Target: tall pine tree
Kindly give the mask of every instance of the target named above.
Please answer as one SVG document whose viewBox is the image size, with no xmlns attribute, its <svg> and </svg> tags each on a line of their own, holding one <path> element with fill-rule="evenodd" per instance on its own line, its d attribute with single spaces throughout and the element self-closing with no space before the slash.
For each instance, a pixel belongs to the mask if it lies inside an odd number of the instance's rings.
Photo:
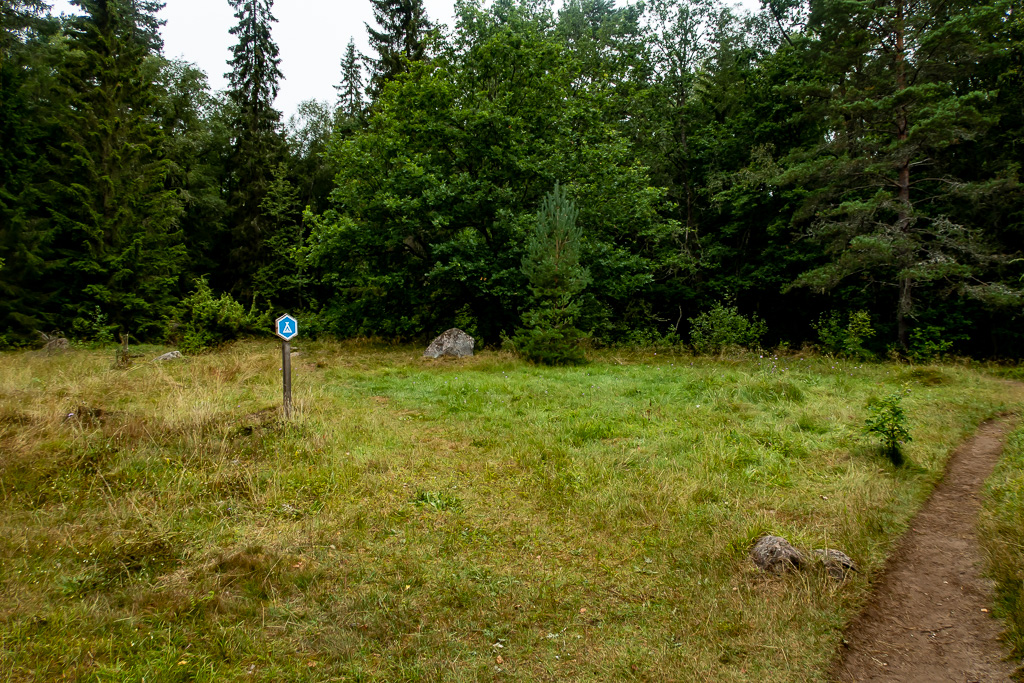
<svg viewBox="0 0 1024 683">
<path fill-rule="evenodd" d="M 69 51 L 59 71 L 68 104 L 61 119 L 62 139 L 51 194 L 57 264 L 52 276 L 61 286 L 54 300 L 61 305 L 61 319 L 76 333 L 86 336 L 117 330 L 151 338 L 161 335 L 165 318 L 176 302 L 184 252 L 177 222 L 182 207 L 174 192 L 165 188 L 168 165 L 162 155 L 163 133 L 155 116 L 158 92 L 153 81 L 158 69 L 149 62 L 158 43 L 156 4 L 131 0 L 74 0 L 84 13 L 70 18 L 66 28 Z"/>
<path fill-rule="evenodd" d="M 280 129 L 280 113 L 274 107 L 281 77 L 279 51 L 271 36 L 271 27 L 276 20 L 272 14 L 273 0 L 229 0 L 239 23 L 230 32 L 239 40 L 232 49 L 231 72 L 226 74 L 229 84 L 228 93 L 235 109 L 232 125 L 234 142 L 231 158 L 232 175 L 229 182 L 229 209 L 232 228 L 231 282 L 217 284 L 228 285 L 241 297 L 251 297 L 256 293 L 251 278 L 273 258 L 265 246 L 272 227 L 261 207 L 274 178 L 274 170 L 283 159 L 285 142 Z"/>
<path fill-rule="evenodd" d="M 858 278 L 891 303 L 899 343 L 906 349 L 919 302 L 966 295 L 991 301 L 1016 299 L 1016 292 L 981 279 L 991 257 L 987 238 L 957 208 L 956 201 L 991 202 L 994 178 L 961 178 L 951 160 L 969 153 L 998 119 L 992 107 L 993 95 L 969 77 L 997 47 L 992 40 L 1005 13 L 1002 1 L 885 0 L 877 2 L 825 3 L 813 6 L 809 24 L 819 37 L 814 50 L 824 79 L 809 88 L 808 109 L 826 123 L 819 145 L 792 154 L 785 179 L 812 191 L 796 219 L 810 224 L 809 234 L 825 246 L 829 262 L 804 274 L 796 283 L 826 292 L 846 280 Z"/>
<path fill-rule="evenodd" d="M 23 343 L 33 338 L 35 330 L 48 325 L 45 307 L 49 286 L 46 270 L 50 237 L 45 185 L 50 167 L 47 146 L 55 134 L 54 113 L 63 103 L 56 91 L 53 71 L 61 53 L 61 42 L 46 39 L 57 30 L 56 22 L 43 20 L 45 6 L 37 0 L 0 3 L 0 141 L 0 241 L 0 345 Z"/>
<path fill-rule="evenodd" d="M 361 120 L 364 112 L 364 84 L 362 62 L 363 57 L 357 52 L 354 40 L 350 39 L 344 56 L 341 62 L 341 83 L 335 87 L 338 94 L 337 107 L 338 125 L 347 131 Z"/>
<path fill-rule="evenodd" d="M 376 100 L 385 84 L 407 70 L 407 62 L 421 61 L 427 58 L 427 38 L 431 27 L 422 0 L 370 0 L 378 30 L 367 25 L 370 45 L 377 54 L 377 59 L 370 59 L 371 73 L 369 92 L 372 99 Z"/>
</svg>

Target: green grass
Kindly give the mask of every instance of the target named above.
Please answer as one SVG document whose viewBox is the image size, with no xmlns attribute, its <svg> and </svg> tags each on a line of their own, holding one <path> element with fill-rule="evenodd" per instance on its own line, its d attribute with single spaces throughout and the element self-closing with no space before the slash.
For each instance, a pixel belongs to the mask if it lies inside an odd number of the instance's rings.
<svg viewBox="0 0 1024 683">
<path fill-rule="evenodd" d="M 716 362 L 683 355 L 606 353 L 585 367 L 562 369 L 530 367 L 503 353 L 486 353 L 464 361 L 425 362 L 414 349 L 307 343 L 293 362 L 297 417 L 287 424 L 279 418 L 279 346 L 255 341 L 178 363 L 111 369 L 112 352 L 77 350 L 62 356 L 0 354 L 0 673 L 0 680 L 212 680 L 481 681 L 501 680 L 824 681 L 844 624 L 859 609 L 891 546 L 939 476 L 950 451 L 984 419 L 1019 406 L 1022 391 L 965 368 L 866 365 L 821 359 L 752 357 Z M 803 546 L 843 548 L 865 571 L 837 584 L 821 573 L 763 576 L 746 557 L 753 540 L 770 531 Z M 867 399 L 906 385 L 911 433 L 906 467 L 895 469 L 863 434 Z"/>
<path fill-rule="evenodd" d="M 986 484 L 983 513 L 981 517 L 981 540 L 988 557 L 989 574 L 996 581 L 998 597 L 996 615 L 1006 620 L 1007 629 L 1004 637 L 1018 659 L 1024 659 L 1024 429 L 1018 429 L 1008 438 L 1003 457 L 994 474 Z M 1024 668 L 1017 675 L 1017 680 L 1024 680 Z"/>
</svg>

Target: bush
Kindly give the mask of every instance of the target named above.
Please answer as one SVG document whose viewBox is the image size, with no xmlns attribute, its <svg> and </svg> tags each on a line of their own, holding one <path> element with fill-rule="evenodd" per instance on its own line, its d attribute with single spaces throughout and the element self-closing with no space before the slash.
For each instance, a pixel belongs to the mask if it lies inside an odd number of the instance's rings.
<svg viewBox="0 0 1024 683">
<path fill-rule="evenodd" d="M 824 350 L 833 354 L 850 358 L 867 359 L 874 355 L 864 347 L 864 342 L 876 334 L 871 324 L 870 315 L 867 311 L 859 310 L 849 314 L 846 325 L 843 325 L 841 313 L 834 312 L 827 317 L 823 315 L 814 326 L 818 334 L 820 342 Z"/>
<path fill-rule="evenodd" d="M 184 353 L 193 354 L 237 338 L 250 329 L 250 320 L 243 306 L 226 293 L 222 294 L 219 298 L 215 298 L 205 278 L 198 278 L 195 291 L 183 300 L 178 308 L 174 326 L 181 335 L 179 347 Z"/>
<path fill-rule="evenodd" d="M 935 326 L 924 326 L 913 329 L 910 334 L 910 344 L 907 353 L 910 360 L 916 363 L 927 363 L 936 361 L 947 355 L 953 349 L 954 341 L 946 338 L 945 330 L 941 327 Z"/>
<path fill-rule="evenodd" d="M 912 440 L 907 427 L 907 418 L 901 403 L 905 391 L 896 391 L 882 398 L 874 398 L 869 401 L 867 406 L 871 414 L 864 425 L 866 433 L 877 436 L 881 438 L 883 451 L 896 466 L 902 465 L 904 461 L 901 445 Z"/>
<path fill-rule="evenodd" d="M 78 340 L 95 342 L 101 345 L 106 345 L 114 342 L 114 335 L 117 329 L 117 325 L 110 324 L 108 317 L 97 304 L 91 317 L 76 317 L 72 322 L 71 328 L 73 336 Z"/>
<path fill-rule="evenodd" d="M 712 354 L 719 353 L 731 347 L 741 347 L 746 348 L 759 346 L 760 341 L 767 332 L 767 325 L 755 315 L 749 318 L 741 314 L 736 306 L 719 301 L 712 308 L 689 320 L 691 327 L 691 343 L 696 351 L 701 354 Z"/>
</svg>

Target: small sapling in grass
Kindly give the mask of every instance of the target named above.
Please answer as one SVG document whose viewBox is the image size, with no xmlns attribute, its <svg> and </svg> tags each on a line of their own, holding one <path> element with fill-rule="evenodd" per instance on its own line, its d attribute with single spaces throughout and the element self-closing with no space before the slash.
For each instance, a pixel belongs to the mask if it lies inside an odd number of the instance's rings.
<svg viewBox="0 0 1024 683">
<path fill-rule="evenodd" d="M 902 465 L 904 461 L 901 445 L 912 440 L 907 426 L 908 422 L 904 409 L 901 404 L 902 398 L 908 390 L 896 391 L 882 398 L 874 398 L 869 401 L 867 406 L 871 414 L 866 421 L 865 426 L 866 433 L 881 438 L 883 451 L 896 467 Z"/>
</svg>

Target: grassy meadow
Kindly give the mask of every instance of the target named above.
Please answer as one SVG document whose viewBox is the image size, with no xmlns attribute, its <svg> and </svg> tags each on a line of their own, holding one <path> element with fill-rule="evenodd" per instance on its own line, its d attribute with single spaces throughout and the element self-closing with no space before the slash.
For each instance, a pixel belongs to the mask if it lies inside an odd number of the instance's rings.
<svg viewBox="0 0 1024 683">
<path fill-rule="evenodd" d="M 241 343 L 204 356 L 159 365 L 141 357 L 128 369 L 113 368 L 114 350 L 0 354 L 0 681 L 182 681 L 824 681 L 846 622 L 864 602 L 873 576 L 938 477 L 951 450 L 984 419 L 1019 408 L 1024 391 L 968 368 L 867 364 L 792 355 L 712 360 L 668 353 L 601 352 L 589 365 L 571 369 L 534 368 L 504 353 L 487 352 L 463 361 L 423 361 L 419 349 L 304 342 L 293 361 L 296 415 L 289 423 L 280 419 L 280 346 L 265 341 Z M 836 547 L 850 554 L 863 570 L 840 583 L 819 570 L 776 576 L 761 574 L 746 557 L 753 540 L 770 531 L 802 547 Z M 903 387 L 912 436 L 905 467 L 895 469 L 862 433 L 868 399 Z"/>
</svg>

